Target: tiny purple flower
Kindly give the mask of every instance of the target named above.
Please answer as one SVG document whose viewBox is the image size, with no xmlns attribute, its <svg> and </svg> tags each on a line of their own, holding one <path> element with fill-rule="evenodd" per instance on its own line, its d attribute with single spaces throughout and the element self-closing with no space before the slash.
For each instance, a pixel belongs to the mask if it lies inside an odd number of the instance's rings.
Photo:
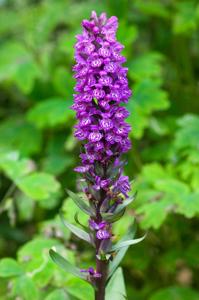
<svg viewBox="0 0 199 300">
<path fill-rule="evenodd" d="M 99 132 L 93 132 L 89 134 L 88 139 L 92 142 L 97 142 L 101 140 L 102 138 L 102 134 Z"/>
<path fill-rule="evenodd" d="M 101 128 L 105 130 L 106 131 L 108 131 L 113 128 L 113 122 L 109 119 L 104 119 L 100 120 L 100 122 Z"/>
<path fill-rule="evenodd" d="M 88 166 L 78 166 L 74 168 L 74 171 L 81 173 L 86 173 L 90 168 L 90 166 L 86 165 Z"/>
<path fill-rule="evenodd" d="M 88 269 L 81 269 L 80 271 L 83 273 L 87 273 L 92 277 L 96 278 L 100 278 L 101 276 L 101 274 L 99 272 L 95 271 L 93 267 L 89 267 Z"/>
<path fill-rule="evenodd" d="M 100 223 L 96 223 L 93 219 L 89 219 L 89 225 L 91 229 L 97 230 L 105 228 L 107 226 L 107 222 L 105 221 L 101 221 Z"/>
<path fill-rule="evenodd" d="M 102 59 L 98 58 L 96 59 L 91 62 L 91 66 L 95 68 L 100 67 L 102 65 L 103 61 Z"/>
<path fill-rule="evenodd" d="M 105 240 L 110 238 L 111 236 L 111 234 L 106 230 L 98 230 L 96 234 L 97 239 L 101 240 Z"/>
</svg>

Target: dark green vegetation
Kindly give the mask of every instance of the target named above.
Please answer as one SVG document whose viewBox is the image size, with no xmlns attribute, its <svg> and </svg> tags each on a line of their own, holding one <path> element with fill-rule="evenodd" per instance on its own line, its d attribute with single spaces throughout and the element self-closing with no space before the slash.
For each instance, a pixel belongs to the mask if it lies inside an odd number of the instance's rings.
<svg viewBox="0 0 199 300">
<path fill-rule="evenodd" d="M 82 19 L 88 17 L 92 8 L 98 12 L 105 11 L 110 15 L 118 15 L 120 22 L 117 38 L 126 46 L 125 51 L 128 63 L 130 84 L 133 88 L 134 94 L 128 106 L 131 113 L 129 120 L 133 127 L 132 136 L 134 147 L 125 159 L 129 161 L 125 171 L 133 181 L 133 191 L 138 191 L 137 199 L 132 203 L 128 212 L 117 225 L 118 238 L 125 232 L 135 216 L 139 225 L 138 237 L 148 229 L 148 236 L 142 243 L 131 247 L 123 262 L 123 267 L 129 300 L 199 300 L 199 254 L 198 226 L 199 202 L 199 50 L 199 1 L 117 0 L 97 1 L 47 0 L 43 1 L 25 0 L 1 0 L 0 5 L 0 99 L 1 103 L 0 112 L 0 254 L 0 299 L 47 300 L 92 300 L 92 289 L 86 283 L 59 269 L 49 258 L 48 251 L 51 247 L 56 245 L 57 250 L 71 262 L 83 268 L 89 267 L 93 260 L 92 251 L 82 242 L 77 242 L 62 225 L 58 216 L 58 210 L 62 207 L 68 221 L 74 222 L 74 214 L 78 210 L 70 198 L 66 199 L 65 188 L 76 190 L 76 175 L 73 171 L 73 167 L 78 164 L 79 145 L 73 138 L 74 113 L 68 108 L 72 104 L 73 82 L 71 70 L 73 63 L 73 45 Z M 116 275 L 117 287 L 122 290 L 122 284 L 119 271 Z M 113 287 L 108 299 L 121 300 L 122 296 L 115 296 Z M 86 223 L 85 217 L 79 214 L 80 221 Z M 60 287 L 66 287 L 67 295 Z"/>
</svg>

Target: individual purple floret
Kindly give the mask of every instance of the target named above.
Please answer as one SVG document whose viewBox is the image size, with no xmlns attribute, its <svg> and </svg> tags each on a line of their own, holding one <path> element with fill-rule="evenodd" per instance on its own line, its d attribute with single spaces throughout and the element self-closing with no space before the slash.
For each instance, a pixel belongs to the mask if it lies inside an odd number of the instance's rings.
<svg viewBox="0 0 199 300">
<path fill-rule="evenodd" d="M 103 229 L 107 226 L 107 222 L 105 221 L 101 221 L 100 223 L 96 223 L 93 219 L 90 219 L 89 222 L 90 228 L 96 230 Z"/>
<path fill-rule="evenodd" d="M 110 232 L 109 232 L 106 230 L 98 230 L 96 234 L 97 239 L 102 240 L 106 240 L 110 238 L 111 236 Z"/>
<path fill-rule="evenodd" d="M 96 271 L 95 271 L 93 267 L 89 267 L 88 269 L 81 269 L 82 274 L 83 273 L 87 273 L 91 276 L 95 278 L 100 278 L 101 276 L 101 274 Z"/>
</svg>

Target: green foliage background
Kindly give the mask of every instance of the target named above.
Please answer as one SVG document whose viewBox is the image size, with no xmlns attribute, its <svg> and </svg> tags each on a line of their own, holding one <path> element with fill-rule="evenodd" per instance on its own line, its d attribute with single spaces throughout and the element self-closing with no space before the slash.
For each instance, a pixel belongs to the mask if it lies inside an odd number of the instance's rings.
<svg viewBox="0 0 199 300">
<path fill-rule="evenodd" d="M 133 181 L 133 191 L 138 190 L 138 195 L 124 218 L 115 226 L 116 238 L 121 236 L 136 216 L 138 222 L 140 234 L 148 229 L 148 235 L 144 242 L 129 249 L 123 263 L 123 267 L 129 300 L 199 300 L 199 236 L 197 231 L 199 208 L 199 35 L 199 4 L 197 0 L 133 0 L 84 1 L 66 0 L 0 0 L 0 119 L 0 257 L 0 299 L 31 300 L 92 300 L 92 291 L 89 286 L 70 275 L 60 271 L 49 258 L 48 249 L 55 245 L 60 253 L 73 263 L 83 267 L 89 266 L 93 260 L 92 250 L 81 242 L 77 241 L 60 223 L 58 212 L 62 206 L 68 220 L 73 222 L 73 216 L 77 210 L 71 199 L 67 199 L 65 188 L 76 190 L 76 176 L 72 169 L 78 162 L 79 145 L 73 137 L 74 114 L 69 108 L 73 100 L 72 96 L 74 83 L 71 70 L 74 63 L 73 59 L 75 36 L 80 30 L 81 19 L 88 18 L 92 10 L 118 16 L 120 24 L 117 37 L 126 47 L 124 53 L 127 57 L 130 85 L 135 93 L 127 106 L 131 113 L 129 120 L 133 128 L 131 135 L 134 147 L 127 155 L 128 165 L 125 171 Z M 117 277 L 117 286 L 124 283 Z M 85 216 L 80 216 L 82 222 L 86 222 Z M 114 295 L 113 300 L 121 300 Z"/>
</svg>

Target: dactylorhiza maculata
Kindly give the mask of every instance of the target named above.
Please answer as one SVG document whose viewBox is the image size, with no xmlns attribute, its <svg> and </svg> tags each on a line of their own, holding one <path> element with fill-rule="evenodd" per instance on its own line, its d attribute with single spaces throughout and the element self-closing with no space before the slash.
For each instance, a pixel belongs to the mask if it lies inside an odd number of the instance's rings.
<svg viewBox="0 0 199 300">
<path fill-rule="evenodd" d="M 126 103 L 131 95 L 131 91 L 128 86 L 127 73 L 127 68 L 121 65 L 127 60 L 121 54 L 121 50 L 125 47 L 116 40 L 116 31 L 119 24 L 115 16 L 107 19 L 105 12 L 98 17 L 95 12 L 92 12 L 90 20 L 82 21 L 83 33 L 77 36 L 77 42 L 75 46 L 75 58 L 77 63 L 74 67 L 76 82 L 73 108 L 76 112 L 78 123 L 75 127 L 75 137 L 82 142 L 82 152 L 80 155 L 82 165 L 75 168 L 76 171 L 82 174 L 86 185 L 84 191 L 95 209 L 96 215 L 91 217 L 89 221 L 90 228 L 95 232 L 98 248 L 96 254 L 100 256 L 99 250 L 102 243 L 108 245 L 112 236 L 112 228 L 111 223 L 103 219 L 101 212 L 113 212 L 126 198 L 130 189 L 129 178 L 123 175 L 123 165 L 120 160 L 121 155 L 129 150 L 131 145 L 128 135 L 131 128 L 125 121 L 129 114 L 126 108 L 120 105 Z M 91 276 L 100 276 L 99 272 L 94 273 L 92 269 Z"/>
<path fill-rule="evenodd" d="M 127 60 L 121 55 L 121 51 L 125 47 L 116 40 L 116 31 L 119 24 L 115 16 L 107 19 L 105 12 L 98 17 L 96 13 L 92 11 L 90 20 L 83 20 L 82 24 L 83 30 L 82 34 L 77 35 L 77 41 L 75 45 L 75 57 L 76 63 L 73 69 L 75 73 L 76 84 L 75 88 L 74 103 L 71 108 L 76 111 L 76 115 L 78 122 L 75 126 L 75 136 L 82 144 L 82 148 L 80 156 L 82 164 L 74 169 L 80 174 L 81 191 L 85 194 L 84 200 L 70 191 L 69 194 L 83 211 L 89 214 L 89 218 L 87 232 L 83 236 L 81 232 L 68 225 L 69 228 L 80 237 L 88 241 L 95 247 L 96 263 L 96 268 L 90 267 L 80 271 L 90 283 L 94 285 L 95 289 L 95 300 L 104 300 L 105 294 L 105 288 L 107 281 L 113 273 L 124 255 L 129 245 L 139 242 L 141 239 L 133 240 L 129 240 L 129 236 L 123 237 L 121 241 L 115 244 L 113 243 L 114 237 L 112 230 L 112 224 L 120 218 L 124 213 L 126 207 L 134 199 L 127 196 L 130 190 L 129 178 L 123 175 L 123 170 L 124 164 L 121 160 L 121 156 L 131 148 L 131 143 L 128 136 L 131 129 L 130 125 L 124 121 L 130 114 L 123 104 L 127 103 L 132 91 L 128 87 L 127 73 L 128 69 L 122 65 Z M 125 251 L 118 253 L 123 247 L 126 247 Z"/>
</svg>

